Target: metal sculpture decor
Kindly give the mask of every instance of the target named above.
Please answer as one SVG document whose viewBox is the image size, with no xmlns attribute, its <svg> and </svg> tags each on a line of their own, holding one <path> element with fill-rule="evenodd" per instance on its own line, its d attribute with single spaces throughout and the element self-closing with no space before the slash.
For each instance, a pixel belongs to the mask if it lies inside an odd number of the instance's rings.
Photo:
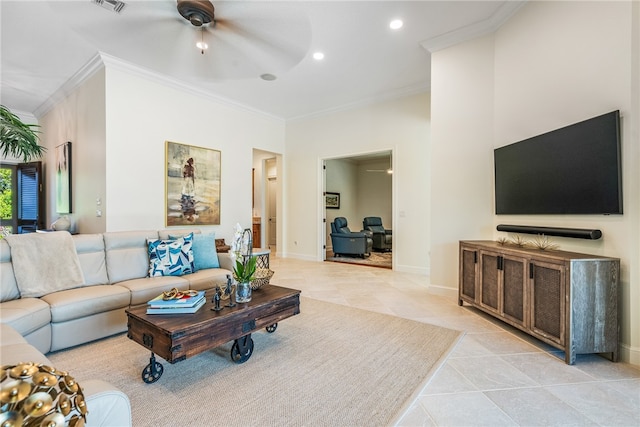
<svg viewBox="0 0 640 427">
<path fill-rule="evenodd" d="M 215 288 L 215 294 L 214 294 L 212 302 L 214 303 L 214 307 L 211 310 L 218 311 L 222 310 L 222 308 L 220 305 L 222 293 L 221 287 L 217 286 Z"/>
<path fill-rule="evenodd" d="M 0 426 L 43 426 L 52 427 L 65 426 L 76 427 L 85 426 L 87 409 L 84 395 L 80 386 L 68 373 L 45 365 L 28 362 L 15 365 L 8 365 L 2 366 L 1 377 L 2 386 L 0 394 L 1 405 Z"/>
<path fill-rule="evenodd" d="M 225 294 L 229 296 L 229 303 L 224 306 L 227 307 L 231 308 L 236 306 L 235 302 L 234 301 L 234 287 L 232 283 L 233 283 L 231 276 L 232 275 L 227 275 L 227 282 L 225 292 Z"/>
</svg>

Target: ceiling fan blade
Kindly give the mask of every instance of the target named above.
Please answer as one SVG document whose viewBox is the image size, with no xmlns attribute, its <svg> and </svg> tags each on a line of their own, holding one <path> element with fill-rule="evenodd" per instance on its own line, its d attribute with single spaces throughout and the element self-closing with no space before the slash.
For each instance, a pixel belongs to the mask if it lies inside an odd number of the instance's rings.
<svg viewBox="0 0 640 427">
<path fill-rule="evenodd" d="M 49 5 L 57 14 L 62 24 L 70 28 L 81 37 L 94 45 L 98 50 L 139 66 L 178 78 L 186 78 L 193 81 L 256 78 L 265 73 L 283 73 L 296 65 L 306 56 L 311 40 L 310 22 L 301 8 L 279 2 L 215 2 L 216 24 L 196 27 L 180 16 L 174 0 L 145 1 L 129 1 L 120 14 L 104 9 L 87 0 L 82 2 L 74 1 L 48 1 Z M 209 47 L 203 53 L 194 45 L 203 38 Z"/>
<path fill-rule="evenodd" d="M 241 50 L 244 55 L 262 68 L 262 72 L 281 73 L 294 67 L 305 57 L 309 49 L 311 41 L 311 30 L 308 18 L 301 8 L 297 7 L 295 2 L 222 2 L 217 5 L 217 14 L 220 18 L 213 29 L 214 36 L 223 39 L 228 43 Z"/>
</svg>

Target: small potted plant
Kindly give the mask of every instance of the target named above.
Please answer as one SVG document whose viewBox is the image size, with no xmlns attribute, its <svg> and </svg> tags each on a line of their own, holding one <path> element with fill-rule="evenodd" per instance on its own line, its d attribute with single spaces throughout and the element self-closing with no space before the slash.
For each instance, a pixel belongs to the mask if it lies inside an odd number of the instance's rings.
<svg viewBox="0 0 640 427">
<path fill-rule="evenodd" d="M 252 292 L 251 283 L 255 275 L 257 258 L 249 255 L 239 257 L 235 262 L 234 272 L 233 270 L 235 280 L 238 282 L 236 286 L 236 302 L 241 303 L 245 303 L 250 301 Z"/>
</svg>

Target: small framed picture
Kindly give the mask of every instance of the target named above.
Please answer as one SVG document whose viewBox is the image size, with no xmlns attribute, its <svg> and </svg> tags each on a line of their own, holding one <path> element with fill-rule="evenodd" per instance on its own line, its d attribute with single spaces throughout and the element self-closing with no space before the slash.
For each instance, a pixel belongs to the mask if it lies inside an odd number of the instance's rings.
<svg viewBox="0 0 640 427">
<path fill-rule="evenodd" d="M 340 207 L 340 193 L 330 192 L 325 192 L 325 207 L 328 209 L 339 209 Z"/>
</svg>

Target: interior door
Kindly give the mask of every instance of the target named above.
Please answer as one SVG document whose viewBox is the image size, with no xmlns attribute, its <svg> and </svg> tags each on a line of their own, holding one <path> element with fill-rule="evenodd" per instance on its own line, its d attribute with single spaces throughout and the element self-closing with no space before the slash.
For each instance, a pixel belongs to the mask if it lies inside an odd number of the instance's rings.
<svg viewBox="0 0 640 427">
<path fill-rule="evenodd" d="M 277 177 L 269 177 L 267 185 L 267 216 L 268 220 L 267 229 L 267 238 L 268 246 L 272 247 L 276 246 L 277 236 L 277 211 L 276 207 L 277 205 L 276 201 L 277 189 Z"/>
</svg>

